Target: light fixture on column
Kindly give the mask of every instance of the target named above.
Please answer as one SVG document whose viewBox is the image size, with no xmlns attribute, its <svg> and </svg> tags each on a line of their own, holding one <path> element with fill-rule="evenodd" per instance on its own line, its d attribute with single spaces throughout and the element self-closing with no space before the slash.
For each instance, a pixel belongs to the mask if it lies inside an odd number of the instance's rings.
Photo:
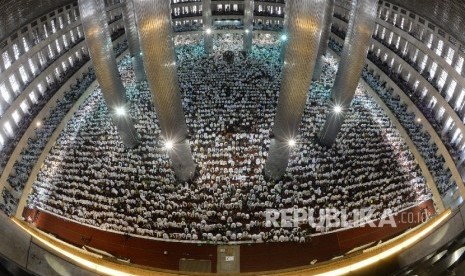
<svg viewBox="0 0 465 276">
<path fill-rule="evenodd" d="M 288 38 L 286 34 L 282 34 L 280 38 L 282 41 L 287 41 Z"/>
<path fill-rule="evenodd" d="M 293 148 L 293 146 L 294 148 L 296 144 L 296 140 L 294 139 L 290 139 L 288 142 L 289 147 Z"/>
<path fill-rule="evenodd" d="M 125 116 L 126 114 L 126 108 L 123 106 L 118 106 L 120 107 L 116 107 L 115 110 L 115 114 L 120 117 Z"/>
<path fill-rule="evenodd" d="M 335 105 L 334 108 L 334 112 L 337 114 L 342 112 L 342 107 L 339 105 Z"/>
<path fill-rule="evenodd" d="M 245 33 L 247 34 L 251 31 L 249 29 L 245 29 Z"/>
<path fill-rule="evenodd" d="M 165 149 L 168 150 L 172 150 L 174 146 L 174 143 L 171 141 L 169 140 L 165 142 Z"/>
<path fill-rule="evenodd" d="M 212 32 L 211 28 L 207 28 L 206 30 L 206 34 L 210 35 Z"/>
</svg>

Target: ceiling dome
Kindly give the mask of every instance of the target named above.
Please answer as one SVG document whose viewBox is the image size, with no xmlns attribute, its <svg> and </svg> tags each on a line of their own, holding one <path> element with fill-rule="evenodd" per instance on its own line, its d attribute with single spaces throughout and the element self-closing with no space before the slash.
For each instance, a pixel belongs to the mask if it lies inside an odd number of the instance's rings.
<svg viewBox="0 0 465 276">
<path fill-rule="evenodd" d="M 25 24 L 29 21 L 34 19 L 48 12 L 64 5 L 75 2 L 71 0 L 3 0 L 0 3 L 0 41 L 2 41 L 10 34 L 18 29 L 18 26 L 21 26 Z"/>
</svg>

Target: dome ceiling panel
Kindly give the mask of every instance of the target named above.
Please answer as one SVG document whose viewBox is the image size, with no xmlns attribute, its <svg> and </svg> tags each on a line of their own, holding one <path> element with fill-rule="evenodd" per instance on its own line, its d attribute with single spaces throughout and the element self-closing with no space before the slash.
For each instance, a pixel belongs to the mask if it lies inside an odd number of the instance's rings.
<svg viewBox="0 0 465 276">
<path fill-rule="evenodd" d="M 0 41 L 3 41 L 6 37 L 10 35 L 21 26 L 42 15 L 47 13 L 52 10 L 70 3 L 75 2 L 71 0 L 0 0 Z"/>
</svg>

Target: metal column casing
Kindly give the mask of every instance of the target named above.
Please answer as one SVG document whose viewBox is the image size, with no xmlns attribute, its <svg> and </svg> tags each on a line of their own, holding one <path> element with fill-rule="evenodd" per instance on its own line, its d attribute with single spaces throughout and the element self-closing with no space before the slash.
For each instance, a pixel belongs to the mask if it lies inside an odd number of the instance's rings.
<svg viewBox="0 0 465 276">
<path fill-rule="evenodd" d="M 137 82 L 140 82 L 146 79 L 143 64 L 142 56 L 140 48 L 139 37 L 134 11 L 134 7 L 133 0 L 126 0 L 123 6 L 122 11 L 125 29 L 128 42 L 129 51 L 132 59 L 132 62 Z"/>
<path fill-rule="evenodd" d="M 244 24 L 243 45 L 243 50 L 248 53 L 252 50 L 253 32 L 253 27 L 254 5 L 254 0 L 245 0 L 244 3 Z"/>
<path fill-rule="evenodd" d="M 212 21 L 212 17 L 211 0 L 202 0 L 202 16 L 203 24 L 204 46 L 204 51 L 209 54 L 213 52 L 213 36 Z M 209 33 L 207 33 L 207 29 L 208 30 L 212 31 Z"/>
<path fill-rule="evenodd" d="M 281 177 L 285 172 L 288 162 L 290 151 L 288 144 L 289 139 L 295 139 L 298 133 L 298 130 L 306 102 L 318 48 L 325 4 L 325 0 L 312 1 L 296 0 L 286 2 L 286 24 L 288 41 L 285 49 L 282 79 L 276 115 L 273 130 L 273 135 L 265 168 L 265 172 L 267 176 L 275 179 Z"/>
<path fill-rule="evenodd" d="M 127 102 L 125 89 L 120 78 L 113 50 L 113 47 L 107 22 L 105 6 L 103 1 L 95 0 L 78 0 L 82 25 L 89 53 L 94 66 L 96 75 L 113 122 L 116 126 L 122 140 L 126 146 L 132 148 L 138 145 L 139 141 L 139 137 L 134 126 L 134 124 L 127 110 L 125 116 L 119 116 L 115 114 L 115 108 L 127 107 Z"/>
<path fill-rule="evenodd" d="M 326 53 L 328 48 L 328 44 L 331 28 L 333 17 L 335 2 L 335 0 L 327 0 L 327 1 L 324 13 L 323 22 L 323 26 L 321 30 L 321 35 L 319 47 L 315 66 L 313 74 L 313 80 L 318 80 L 322 72 L 324 62 L 323 57 Z"/>
<path fill-rule="evenodd" d="M 173 149 L 168 151 L 174 171 L 178 180 L 183 181 L 189 180 L 195 174 L 195 165 L 187 138 L 188 132 L 182 105 L 179 85 L 178 81 L 171 18 L 170 1 L 162 0 L 145 1 L 143 0 L 134 0 L 136 18 L 139 29 L 140 44 L 143 55 L 145 71 L 152 94 L 155 108 L 164 139 L 173 143 Z"/>
<path fill-rule="evenodd" d="M 338 113 L 330 110 L 328 114 L 323 128 L 320 133 L 319 138 L 321 143 L 329 147 L 333 145 L 344 121 L 344 114 L 349 108 L 354 96 L 365 63 L 368 50 L 376 19 L 378 0 L 353 0 L 350 17 L 347 35 L 344 44 L 339 65 L 331 95 L 332 105 L 342 107 L 342 112 Z"/>
</svg>

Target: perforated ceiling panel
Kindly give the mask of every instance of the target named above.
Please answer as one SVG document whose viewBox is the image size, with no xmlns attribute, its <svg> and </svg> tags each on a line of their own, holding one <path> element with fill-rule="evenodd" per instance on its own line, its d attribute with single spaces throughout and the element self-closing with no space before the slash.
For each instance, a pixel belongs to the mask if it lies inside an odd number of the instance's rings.
<svg viewBox="0 0 465 276">
<path fill-rule="evenodd" d="M 463 28 L 465 25 L 465 0 L 390 0 L 388 1 L 406 9 L 412 11 L 430 21 L 441 28 L 445 31 L 452 34 L 463 44 L 465 44 L 465 32 L 463 32 Z"/>
<path fill-rule="evenodd" d="M 2 41 L 20 27 L 34 19 L 62 6 L 75 2 L 72 0 L 0 0 L 0 41 Z"/>
</svg>

